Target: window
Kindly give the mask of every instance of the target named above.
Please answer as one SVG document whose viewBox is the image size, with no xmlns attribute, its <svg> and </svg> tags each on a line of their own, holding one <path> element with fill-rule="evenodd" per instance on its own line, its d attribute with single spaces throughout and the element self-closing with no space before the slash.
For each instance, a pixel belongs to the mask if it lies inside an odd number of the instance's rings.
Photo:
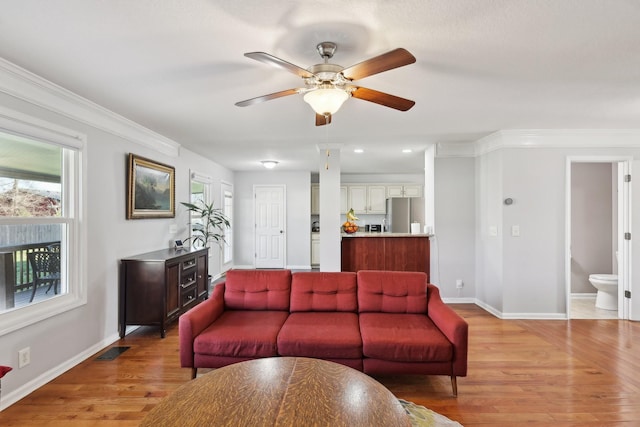
<svg viewBox="0 0 640 427">
<path fill-rule="evenodd" d="M 231 226 L 224 230 L 225 242 L 223 245 L 223 266 L 232 262 L 233 260 L 233 198 L 231 186 L 223 182 L 222 186 L 223 200 L 223 205 L 222 207 L 223 213 L 229 220 Z"/>
<path fill-rule="evenodd" d="M 80 224 L 80 194 L 81 150 L 84 144 L 84 138 L 68 130 L 13 112 L 2 110 L 0 117 L 0 325 L 0 335 L 79 305 L 86 301 L 86 294 L 80 280 L 83 262 L 80 250 L 81 235 Z"/>
</svg>

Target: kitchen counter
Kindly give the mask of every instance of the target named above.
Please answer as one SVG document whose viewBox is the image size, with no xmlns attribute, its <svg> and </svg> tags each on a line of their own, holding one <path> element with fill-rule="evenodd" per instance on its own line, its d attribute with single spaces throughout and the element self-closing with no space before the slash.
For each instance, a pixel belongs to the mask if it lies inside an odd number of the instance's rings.
<svg viewBox="0 0 640 427">
<path fill-rule="evenodd" d="M 429 237 L 432 235 L 421 233 L 416 234 L 406 233 L 379 232 L 358 232 L 350 234 L 342 232 L 341 235 L 343 238 L 346 237 Z"/>
<path fill-rule="evenodd" d="M 352 234 L 342 233 L 341 246 L 341 271 L 375 270 L 404 271 L 420 271 L 430 274 L 430 247 L 429 234 L 421 234 L 378 232 L 360 232 Z"/>
</svg>

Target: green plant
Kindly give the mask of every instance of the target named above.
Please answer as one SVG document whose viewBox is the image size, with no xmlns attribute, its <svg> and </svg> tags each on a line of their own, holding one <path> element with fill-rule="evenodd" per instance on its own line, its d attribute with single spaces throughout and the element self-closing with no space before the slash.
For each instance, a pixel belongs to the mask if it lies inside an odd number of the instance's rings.
<svg viewBox="0 0 640 427">
<path fill-rule="evenodd" d="M 201 222 L 190 222 L 192 235 L 184 241 L 192 241 L 193 244 L 200 243 L 203 247 L 207 246 L 209 242 L 214 241 L 219 245 L 225 242 L 223 230 L 230 227 L 230 222 L 226 215 L 219 209 L 213 207 L 213 203 L 208 204 L 201 201 L 197 205 L 185 202 L 180 202 L 192 213 L 190 217 L 194 217 L 193 213 L 200 217 Z"/>
</svg>

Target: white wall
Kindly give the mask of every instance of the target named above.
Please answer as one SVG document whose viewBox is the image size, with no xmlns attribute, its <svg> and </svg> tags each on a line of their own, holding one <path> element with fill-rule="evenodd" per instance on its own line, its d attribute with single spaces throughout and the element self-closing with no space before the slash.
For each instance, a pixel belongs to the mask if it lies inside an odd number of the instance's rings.
<svg viewBox="0 0 640 427">
<path fill-rule="evenodd" d="M 0 106 L 83 133 L 87 135 L 86 160 L 87 210 L 85 214 L 88 232 L 86 249 L 87 261 L 87 304 L 80 307 L 0 337 L 0 362 L 16 368 L 2 380 L 3 404 L 16 399 L 118 339 L 118 280 L 119 258 L 168 247 L 170 240 L 177 236 L 186 237 L 188 216 L 177 202 L 175 219 L 126 220 L 126 190 L 127 154 L 131 152 L 176 167 L 176 202 L 189 201 L 189 169 L 193 168 L 213 177 L 212 193 L 219 204 L 220 179 L 233 183 L 233 173 L 211 161 L 184 149 L 174 157 L 96 127 L 0 92 Z M 18 370 L 17 350 L 27 346 L 31 347 L 31 365 Z M 179 227 L 179 235 L 169 235 L 169 227 L 172 223 Z M 60 102 L 60 111 L 67 111 L 68 99 Z M 216 274 L 219 266 L 213 265 L 209 273 Z M 154 136 L 149 131 L 141 130 L 144 134 Z M 127 128 L 136 128 L 134 124 L 128 123 Z M 75 106 L 82 111 L 84 106 Z"/>
<path fill-rule="evenodd" d="M 565 251 L 566 193 L 565 195 L 566 159 L 571 156 L 639 156 L 638 137 L 634 132 L 610 131 L 539 131 L 532 136 L 530 132 L 507 131 L 498 133 L 479 143 L 482 152 L 477 158 L 477 231 L 478 241 L 476 246 L 477 272 L 477 300 L 482 305 L 501 317 L 548 318 L 565 318 L 566 312 Z M 487 237 L 487 227 L 491 224 L 498 225 L 498 237 Z M 511 236 L 512 225 L 520 226 L 520 237 Z M 515 202 L 510 206 L 503 205 L 503 198 L 512 197 Z"/>
<path fill-rule="evenodd" d="M 234 239 L 234 265 L 242 267 L 254 267 L 254 202 L 253 197 L 254 185 L 284 185 L 286 189 L 286 249 L 285 262 L 287 268 L 298 269 L 309 269 L 311 262 L 310 254 L 311 224 L 311 213 L 310 172 L 279 172 L 275 170 L 260 172 L 236 172 L 234 178 L 234 212 L 235 216 Z"/>
<path fill-rule="evenodd" d="M 475 160 L 471 157 L 435 158 L 435 235 L 431 239 L 430 251 L 431 259 L 431 273 L 430 282 L 438 286 L 443 298 L 469 298 L 475 297 L 475 217 Z M 462 290 L 456 290 L 456 279 L 463 279 L 464 286 Z"/>
<path fill-rule="evenodd" d="M 487 307 L 499 311 L 503 308 L 503 265 L 502 217 L 502 152 L 492 152 L 476 158 L 476 246 L 475 250 L 476 264 L 476 298 Z M 492 235 L 491 230 L 495 231 Z"/>
</svg>

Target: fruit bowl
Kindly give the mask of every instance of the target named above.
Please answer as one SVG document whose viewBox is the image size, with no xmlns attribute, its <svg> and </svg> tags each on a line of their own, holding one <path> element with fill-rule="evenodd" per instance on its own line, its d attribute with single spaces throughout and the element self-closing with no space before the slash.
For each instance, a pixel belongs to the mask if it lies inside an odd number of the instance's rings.
<svg viewBox="0 0 640 427">
<path fill-rule="evenodd" d="M 350 234 L 352 234 L 358 231 L 359 227 L 357 224 L 351 222 L 347 222 L 342 225 L 342 229 L 345 233 Z"/>
</svg>

